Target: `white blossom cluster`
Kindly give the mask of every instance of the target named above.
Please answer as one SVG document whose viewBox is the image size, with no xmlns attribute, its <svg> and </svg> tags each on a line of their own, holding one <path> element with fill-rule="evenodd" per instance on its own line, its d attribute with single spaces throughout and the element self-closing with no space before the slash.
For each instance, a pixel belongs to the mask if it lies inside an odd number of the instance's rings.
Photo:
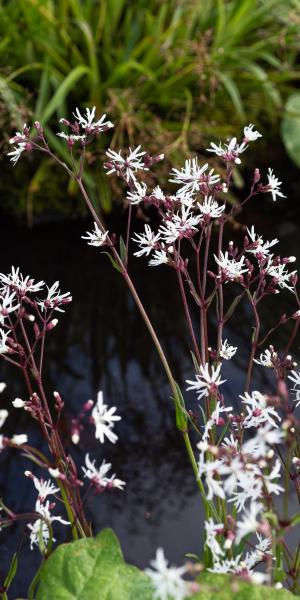
<svg viewBox="0 0 300 600">
<path fill-rule="evenodd" d="M 55 327 L 58 321 L 53 315 L 54 311 L 64 312 L 62 307 L 73 301 L 69 292 L 62 294 L 59 288 L 59 281 L 55 282 L 51 287 L 47 286 L 44 281 L 35 282 L 30 276 L 23 276 L 19 268 L 12 267 L 10 273 L 6 274 L 0 272 L 0 354 L 17 354 L 18 348 L 14 328 L 14 318 L 17 324 L 21 317 L 27 321 L 35 325 L 36 321 L 40 321 L 46 331 L 50 330 Z"/>
<path fill-rule="evenodd" d="M 35 513 L 40 516 L 35 519 L 34 522 L 27 525 L 30 532 L 30 547 L 32 551 L 36 545 L 39 547 L 43 553 L 47 548 L 51 536 L 53 542 L 56 539 L 52 537 L 52 523 L 56 521 L 64 525 L 70 525 L 69 521 L 65 520 L 60 516 L 50 514 L 55 504 L 49 502 L 48 497 L 57 494 L 60 490 L 49 480 L 40 479 L 33 475 L 30 471 L 26 471 L 25 475 L 33 481 L 35 487 L 38 492 L 38 497 L 35 504 Z"/>
</svg>

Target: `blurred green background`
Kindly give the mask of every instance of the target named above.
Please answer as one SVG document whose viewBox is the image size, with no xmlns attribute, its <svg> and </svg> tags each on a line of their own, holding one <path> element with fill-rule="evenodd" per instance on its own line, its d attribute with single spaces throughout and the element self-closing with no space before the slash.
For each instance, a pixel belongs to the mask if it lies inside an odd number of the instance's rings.
<svg viewBox="0 0 300 600">
<path fill-rule="evenodd" d="M 100 158 L 108 144 L 118 150 L 122 146 L 140 144 L 151 152 L 165 152 L 169 160 L 155 170 L 159 180 L 166 180 L 171 164 L 178 166 L 191 154 L 202 154 L 209 142 L 240 134 L 244 125 L 253 122 L 264 135 L 260 148 L 261 153 L 268 154 L 270 146 L 284 145 L 285 151 L 296 166 L 300 166 L 300 94 L 299 88 L 300 26 L 300 0 L 153 0 L 0 0 L 0 88 L 1 170 L 0 186 L 2 211 L 31 223 L 42 216 L 80 215 L 83 208 L 75 186 L 47 159 L 36 155 L 24 158 L 13 169 L 6 156 L 9 136 L 25 122 L 40 120 L 44 126 L 51 145 L 66 160 L 70 160 L 65 146 L 56 136 L 58 118 L 70 115 L 75 106 L 83 107 L 95 104 L 99 113 L 106 112 L 115 125 L 113 136 L 103 137 L 96 158 Z M 93 175 L 89 184 L 94 203 L 107 212 L 118 199 L 118 194 L 99 166 L 99 161 L 90 153 L 89 159 Z"/>
</svg>

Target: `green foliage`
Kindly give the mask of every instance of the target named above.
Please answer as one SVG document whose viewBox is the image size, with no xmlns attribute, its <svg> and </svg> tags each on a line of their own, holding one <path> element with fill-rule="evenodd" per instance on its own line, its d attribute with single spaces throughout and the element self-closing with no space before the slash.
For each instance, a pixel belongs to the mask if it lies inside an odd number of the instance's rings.
<svg viewBox="0 0 300 600">
<path fill-rule="evenodd" d="M 0 0 L 0 98 L 18 127 L 23 120 L 19 107 L 26 106 L 33 119 L 41 119 L 44 125 L 56 124 L 57 118 L 69 115 L 73 107 L 95 104 L 99 113 L 106 112 L 117 125 L 113 135 L 112 145 L 118 147 L 129 144 L 141 143 L 151 151 L 167 151 L 171 161 L 180 161 L 187 151 L 200 151 L 212 137 L 224 138 L 234 132 L 246 121 L 255 121 L 256 125 L 275 123 L 281 115 L 281 109 L 292 90 L 292 86 L 299 77 L 296 63 L 299 52 L 299 4 L 297 0 L 167 0 L 130 0 L 100 0 L 96 1 L 66 0 L 59 2 L 52 0 Z M 103 181 L 98 181 L 95 202 L 100 197 L 106 208 L 110 205 L 108 191 Z M 52 142 L 58 141 L 53 134 Z M 59 148 L 64 147 L 60 139 Z"/>
<path fill-rule="evenodd" d="M 288 153 L 296 165 L 300 167 L 300 93 L 294 93 L 289 98 L 286 104 L 284 116 L 281 127 L 282 137 Z"/>
<path fill-rule="evenodd" d="M 83 539 L 59 546 L 42 567 L 39 574 L 39 586 L 35 596 L 36 600 L 101 600 L 153 600 L 154 596 L 151 582 L 149 578 L 135 567 L 125 564 L 119 543 L 111 529 L 105 529 L 94 538 Z M 256 600 L 287 600 L 293 597 L 289 592 L 250 584 L 227 575 L 219 575 L 208 573 L 202 573 L 198 579 L 201 590 L 191 597 L 195 600 Z"/>
<path fill-rule="evenodd" d="M 201 592 L 191 597 L 200 600 L 285 600 L 291 600 L 295 596 L 286 590 L 277 590 L 273 588 L 248 583 L 232 577 L 228 575 L 218 575 L 211 573 L 203 573 L 198 579 L 201 588 Z"/>
</svg>

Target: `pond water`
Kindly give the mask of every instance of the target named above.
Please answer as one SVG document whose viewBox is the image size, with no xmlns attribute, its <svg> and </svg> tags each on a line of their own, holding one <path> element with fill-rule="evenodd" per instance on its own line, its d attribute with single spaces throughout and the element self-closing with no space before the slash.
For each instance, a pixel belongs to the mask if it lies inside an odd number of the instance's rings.
<svg viewBox="0 0 300 600">
<path fill-rule="evenodd" d="M 63 427 L 68 436 L 70 417 L 77 413 L 86 399 L 95 399 L 98 390 L 103 389 L 106 404 L 117 406 L 122 419 L 117 425 L 118 443 L 101 445 L 93 437 L 92 428 L 86 431 L 79 446 L 71 449 L 77 464 L 82 464 L 86 451 L 99 462 L 104 458 L 113 464 L 113 472 L 128 483 L 124 492 L 114 491 L 95 497 L 87 507 L 95 532 L 106 526 L 112 527 L 119 536 L 126 560 L 144 568 L 155 554 L 156 548 L 161 545 L 171 562 L 180 564 L 186 552 L 200 554 L 203 541 L 203 514 L 195 483 L 180 435 L 175 426 L 169 387 L 150 339 L 120 276 L 97 250 L 86 245 L 80 238 L 91 222 L 40 225 L 31 232 L 3 224 L 0 241 L 1 271 L 5 272 L 11 264 L 20 265 L 22 271 L 50 284 L 59 279 L 62 291 L 71 291 L 74 301 L 59 318 L 59 324 L 49 336 L 45 376 L 49 393 L 58 390 L 67 405 Z M 178 382 L 184 387 L 184 379 L 194 376 L 189 351 L 189 340 L 182 317 L 180 298 L 173 271 L 165 267 L 150 269 L 142 259 L 133 261 L 134 278 L 160 336 Z M 31 481 L 23 475 L 25 469 L 34 468 L 15 451 L 5 451 L 0 456 L 0 496 L 14 512 L 32 511 L 36 495 Z M 4 579 L 11 556 L 21 543 L 20 568 L 12 588 L 12 597 L 25 596 L 32 575 L 40 560 L 38 551 L 30 552 L 25 524 L 21 523 L 1 532 L 0 545 L 0 584 Z M 249 313 L 242 305 L 227 333 L 231 343 L 241 348 L 236 358 L 225 366 L 224 375 L 228 380 L 223 389 L 227 401 L 235 402 L 244 385 L 243 369 L 249 353 Z M 260 231 L 270 237 L 280 237 L 282 253 L 300 255 L 300 245 L 296 218 L 279 209 L 275 223 L 268 212 L 272 205 L 268 205 L 260 215 Z M 25 412 L 11 409 L 4 432 L 27 432 L 31 443 L 43 450 L 44 444 L 36 426 Z M 0 398 L 0 407 L 9 406 L 12 399 L 25 394 L 24 386 L 17 373 L 2 361 L 0 375 L 8 386 Z M 263 391 L 271 388 L 270 374 L 263 369 L 256 368 L 256 381 Z M 290 312 L 291 300 L 288 294 L 282 294 L 278 311 Z M 274 315 L 274 298 L 267 304 L 264 316 L 267 327 Z M 277 335 L 272 340 L 280 350 L 286 339 Z M 189 408 L 198 410 L 194 395 L 188 394 Z M 249 222 L 258 222 L 257 213 L 254 209 Z M 64 535 L 63 527 L 58 527 L 56 537 Z M 299 358 L 299 339 L 293 348 Z"/>
</svg>

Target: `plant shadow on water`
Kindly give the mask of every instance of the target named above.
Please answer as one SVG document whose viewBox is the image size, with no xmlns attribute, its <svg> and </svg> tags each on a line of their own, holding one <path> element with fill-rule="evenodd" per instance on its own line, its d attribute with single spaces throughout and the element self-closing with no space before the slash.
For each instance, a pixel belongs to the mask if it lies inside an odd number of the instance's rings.
<svg viewBox="0 0 300 600">
<path fill-rule="evenodd" d="M 59 318 L 59 323 L 48 339 L 48 348 L 44 377 L 49 393 L 58 390 L 66 404 L 63 426 L 66 440 L 70 438 L 69 422 L 88 398 L 95 399 L 98 390 L 102 388 L 106 404 L 117 406 L 122 419 L 115 428 L 120 440 L 115 444 L 100 445 L 94 438 L 93 429 L 88 423 L 78 447 L 73 446 L 72 453 L 78 465 L 83 464 L 86 451 L 99 463 L 103 458 L 112 463 L 114 472 L 127 483 L 125 492 L 113 491 L 94 497 L 88 505 L 88 514 L 96 532 L 106 526 L 112 527 L 119 536 L 126 560 L 144 568 L 154 556 L 157 546 L 162 546 L 171 563 L 181 563 L 186 552 L 199 554 L 203 543 L 203 510 L 181 437 L 175 426 L 170 390 L 154 348 L 140 317 L 118 273 L 112 269 L 108 260 L 95 249 L 87 246 L 80 237 L 84 232 L 86 223 L 42 225 L 31 231 L 3 227 L 0 243 L 2 272 L 19 265 L 22 272 L 51 284 L 56 280 L 60 281 L 62 291 L 72 291 L 73 302 Z M 184 380 L 193 376 L 192 362 L 188 351 L 189 341 L 183 320 L 180 297 L 173 271 L 164 267 L 150 270 L 144 260 L 133 260 L 134 278 L 161 338 L 179 384 L 185 389 Z M 15 513 L 33 510 L 36 495 L 30 480 L 23 475 L 26 469 L 35 469 L 17 451 L 7 450 L 0 455 L 0 496 Z M 23 545 L 19 570 L 11 590 L 15 596 L 24 594 L 40 560 L 39 551 L 30 552 L 24 521 L 1 532 L 0 559 L 0 583 L 5 578 L 11 557 L 22 539 Z M 249 315 L 246 307 L 242 304 L 226 334 L 230 342 L 240 348 L 237 357 L 224 365 L 223 373 L 227 382 L 223 387 L 224 395 L 234 404 L 243 391 L 245 367 L 249 351 Z M 13 369 L 1 364 L 1 380 L 8 384 L 0 399 L 1 407 L 9 408 L 10 414 L 5 430 L 7 434 L 26 431 L 30 442 L 40 449 L 45 449 L 38 428 L 26 413 L 9 407 L 11 400 L 17 396 L 24 397 L 24 384 Z M 285 238 L 271 223 L 271 237 L 280 237 L 280 247 L 283 253 L 300 255 L 298 237 L 292 226 Z M 271 372 L 258 366 L 255 371 L 255 383 L 262 392 L 272 388 Z M 267 329 L 273 318 L 273 303 L 266 308 L 263 320 Z M 199 412 L 195 396 L 190 392 L 186 395 L 189 409 Z M 271 340 L 280 351 L 285 341 L 278 333 Z M 288 313 L 289 296 L 282 294 L 281 309 Z M 60 541 L 64 540 L 65 528 L 55 527 L 55 536 Z"/>
</svg>

